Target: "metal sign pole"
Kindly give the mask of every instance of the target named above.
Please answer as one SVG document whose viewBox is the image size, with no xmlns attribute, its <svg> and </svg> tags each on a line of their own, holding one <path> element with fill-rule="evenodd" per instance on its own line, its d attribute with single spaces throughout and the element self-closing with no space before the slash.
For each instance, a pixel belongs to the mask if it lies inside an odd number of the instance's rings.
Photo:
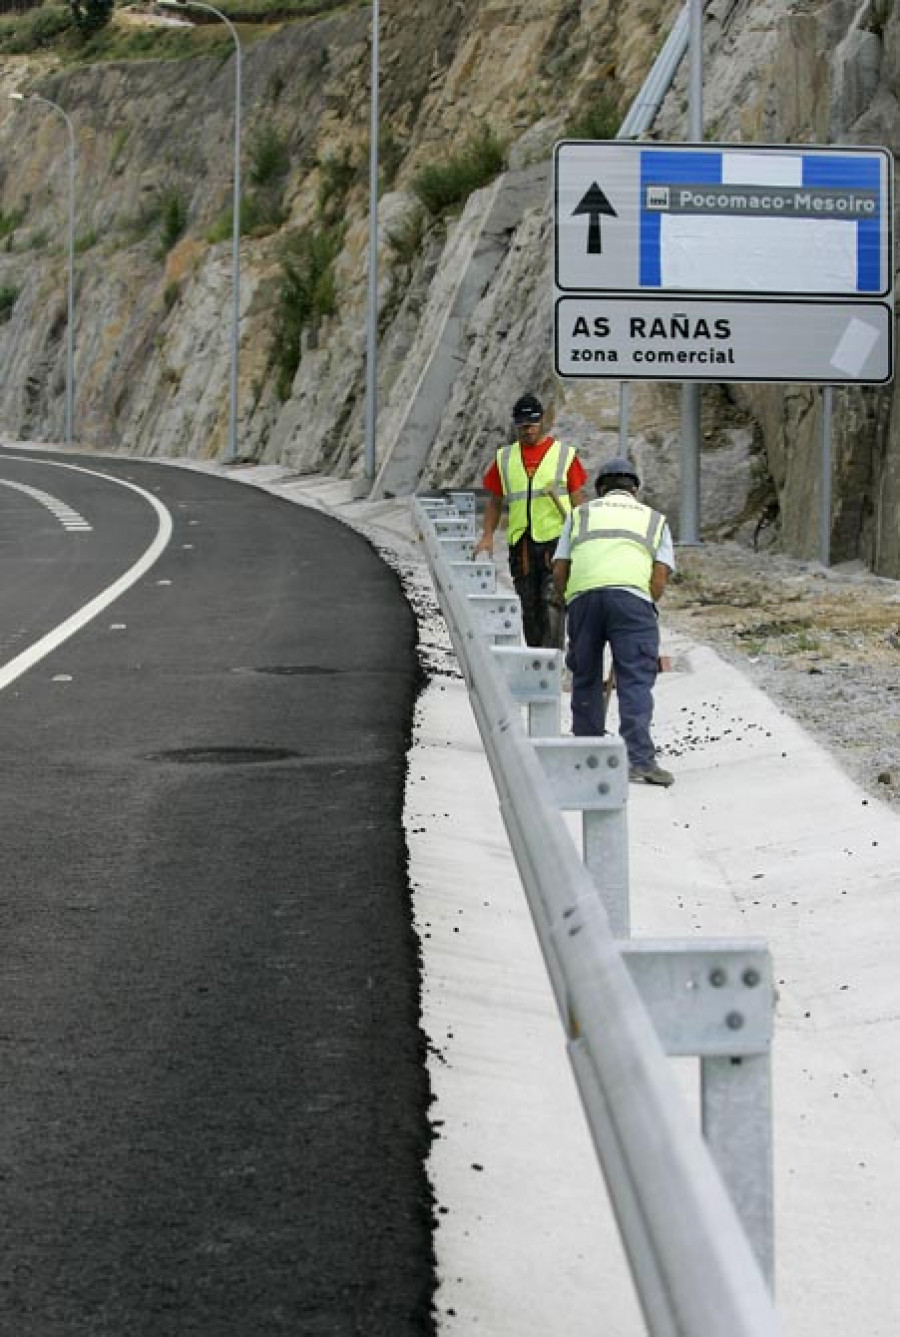
<svg viewBox="0 0 900 1337">
<path fill-rule="evenodd" d="M 822 413 L 821 480 L 820 511 L 820 552 L 822 564 L 827 568 L 830 564 L 830 545 L 832 482 L 832 430 L 833 386 L 824 384 L 821 397 Z"/>
<path fill-rule="evenodd" d="M 624 457 L 628 457 L 629 451 L 631 405 L 632 399 L 630 382 L 620 382 L 619 449 L 619 454 Z"/>
<path fill-rule="evenodd" d="M 681 499 L 679 521 L 679 539 L 682 544 L 698 544 L 700 540 L 700 460 L 701 416 L 700 385 L 690 384 L 682 387 L 681 436 Z M 689 51 L 690 60 L 689 121 L 688 139 L 699 144 L 703 138 L 703 93 L 702 26 L 704 0 L 691 0 Z"/>
<path fill-rule="evenodd" d="M 673 80 L 687 45 L 689 18 L 689 4 L 685 4 L 637 97 L 623 121 L 615 138 L 622 139 L 640 138 L 651 125 L 662 101 Z M 619 421 L 619 453 L 626 458 L 629 454 L 630 427 L 632 399 L 630 382 L 620 382 Z"/>
</svg>

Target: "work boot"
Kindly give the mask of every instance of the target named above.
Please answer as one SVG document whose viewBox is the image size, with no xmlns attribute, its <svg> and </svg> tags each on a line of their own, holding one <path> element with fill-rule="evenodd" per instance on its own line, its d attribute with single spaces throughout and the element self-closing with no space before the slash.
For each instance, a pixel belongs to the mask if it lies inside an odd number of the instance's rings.
<svg viewBox="0 0 900 1337">
<path fill-rule="evenodd" d="M 629 780 L 633 782 L 640 782 L 665 787 L 671 786 L 674 782 L 674 776 L 668 771 L 662 768 L 655 761 L 649 765 L 642 767 L 630 766 L 629 771 Z"/>
</svg>

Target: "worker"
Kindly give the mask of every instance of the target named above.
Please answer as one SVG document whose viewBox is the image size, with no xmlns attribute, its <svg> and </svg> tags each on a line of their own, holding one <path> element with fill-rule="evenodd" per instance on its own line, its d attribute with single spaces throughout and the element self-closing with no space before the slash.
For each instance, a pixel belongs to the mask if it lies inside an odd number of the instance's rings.
<svg viewBox="0 0 900 1337">
<path fill-rule="evenodd" d="M 521 604 L 524 640 L 530 646 L 563 648 L 564 603 L 555 593 L 551 568 L 556 542 L 571 508 L 587 499 L 587 475 L 573 447 L 565 446 L 545 431 L 543 406 L 536 396 L 528 393 L 517 400 L 511 413 L 518 440 L 499 449 L 482 482 L 488 494 L 481 535 L 473 554 L 493 553 L 494 535 L 500 521 L 504 500 L 508 506 L 508 549 L 510 573 Z"/>
<path fill-rule="evenodd" d="M 654 687 L 659 665 L 659 633 L 657 605 L 675 568 L 673 541 L 665 516 L 637 500 L 640 481 L 634 465 L 624 457 L 614 457 L 601 466 L 595 483 L 597 499 L 580 506 L 564 524 L 553 565 L 554 586 L 566 599 L 569 641 L 566 663 L 572 673 L 572 726 L 575 736 L 596 736 L 605 733 L 604 651 L 610 647 L 619 708 L 619 729 L 627 749 L 630 780 L 661 786 L 671 786 L 675 777 L 657 763 L 651 732 Z"/>
</svg>

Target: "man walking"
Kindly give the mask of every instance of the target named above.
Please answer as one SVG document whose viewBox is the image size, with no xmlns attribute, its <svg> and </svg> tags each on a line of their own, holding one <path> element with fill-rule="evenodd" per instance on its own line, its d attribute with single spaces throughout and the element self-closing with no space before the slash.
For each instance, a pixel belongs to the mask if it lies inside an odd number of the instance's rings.
<svg viewBox="0 0 900 1337">
<path fill-rule="evenodd" d="M 574 448 L 565 446 L 544 431 L 544 408 L 537 397 L 527 393 L 514 404 L 512 417 L 518 440 L 500 449 L 482 481 L 488 495 L 481 537 L 473 552 L 492 554 L 494 534 L 500 521 L 504 499 L 508 506 L 508 540 L 510 572 L 522 607 L 524 637 L 527 645 L 561 648 L 564 622 L 563 603 L 554 590 L 551 565 L 556 544 L 566 518 L 588 495 L 582 490 L 588 478 Z"/>
<path fill-rule="evenodd" d="M 572 725 L 575 736 L 598 735 L 605 733 L 604 650 L 610 645 L 619 705 L 620 732 L 627 748 L 630 780 L 669 787 L 674 781 L 672 774 L 658 765 L 650 731 L 653 711 L 653 693 L 659 662 L 659 632 L 656 605 L 675 566 L 673 542 L 665 516 L 636 500 L 640 481 L 633 464 L 621 456 L 602 464 L 596 482 L 597 499 L 580 506 L 566 522 L 557 547 L 552 573 L 556 592 L 566 598 L 569 635 L 568 666 L 572 672 Z"/>
</svg>

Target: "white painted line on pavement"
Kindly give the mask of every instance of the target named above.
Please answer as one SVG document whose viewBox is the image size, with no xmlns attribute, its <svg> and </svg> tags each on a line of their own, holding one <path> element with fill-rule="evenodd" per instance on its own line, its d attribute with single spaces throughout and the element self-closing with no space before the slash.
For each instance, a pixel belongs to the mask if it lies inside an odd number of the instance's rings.
<svg viewBox="0 0 900 1337">
<path fill-rule="evenodd" d="M 13 489 L 27 495 L 48 509 L 68 532 L 92 532 L 92 526 L 87 520 L 65 502 L 40 489 L 12 480 L 0 479 L 0 485 Z"/>
<path fill-rule="evenodd" d="M 6 664 L 0 666 L 0 691 L 8 686 L 86 625 L 149 571 L 170 542 L 173 530 L 173 519 L 168 509 L 149 492 L 133 483 L 80 466 L 54 461 L 40 460 L 40 464 L 51 467 L 68 469 L 95 477 L 133 491 L 149 503 L 157 514 L 159 525 L 156 536 L 140 558 L 114 582 L 72 615 Z M 38 462 L 29 457 L 5 456 L 30 463 Z"/>
</svg>

